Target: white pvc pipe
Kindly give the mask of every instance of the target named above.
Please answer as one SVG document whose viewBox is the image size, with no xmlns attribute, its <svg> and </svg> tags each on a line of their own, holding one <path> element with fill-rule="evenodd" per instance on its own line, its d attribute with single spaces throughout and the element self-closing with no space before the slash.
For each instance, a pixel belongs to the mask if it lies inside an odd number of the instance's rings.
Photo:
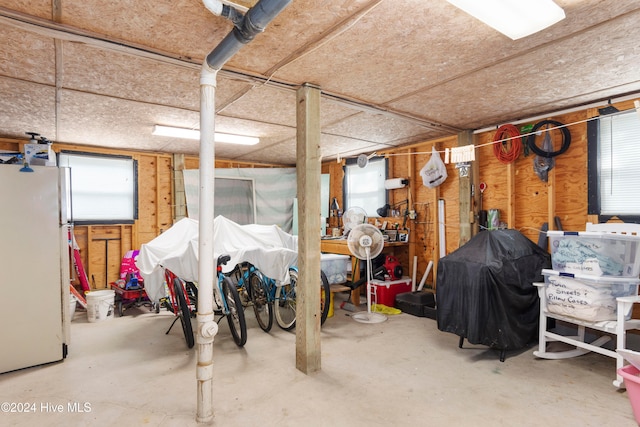
<svg viewBox="0 0 640 427">
<path fill-rule="evenodd" d="M 417 256 L 414 256 L 413 261 L 412 281 L 412 292 L 416 290 L 417 268 Z"/>
<path fill-rule="evenodd" d="M 223 14 L 234 22 L 234 29 L 207 56 L 203 64 L 200 81 L 201 95 L 200 115 L 199 192 L 199 275 L 198 279 L 199 293 L 197 312 L 197 365 L 196 369 L 197 385 L 197 410 L 196 421 L 209 424 L 213 419 L 213 342 L 219 326 L 214 320 L 213 307 L 213 290 L 216 283 L 213 234 L 214 222 L 214 178 L 215 156 L 214 138 L 215 130 L 215 97 L 217 72 L 238 50 L 264 29 L 269 22 L 293 0 L 261 0 L 244 16 L 239 16 L 233 8 L 223 7 L 220 1 L 212 0 L 203 0 L 205 7 L 217 16 Z M 241 17 L 243 22 L 235 22 Z"/>
<path fill-rule="evenodd" d="M 422 290 L 425 283 L 428 275 L 431 270 L 433 265 L 433 261 L 430 260 L 423 276 L 417 290 L 420 291 Z"/>
<path fill-rule="evenodd" d="M 213 342 L 218 330 L 218 324 L 214 321 L 213 304 L 213 287 L 215 283 L 215 269 L 213 233 L 214 207 L 214 176 L 215 154 L 214 138 L 215 124 L 215 98 L 217 70 L 211 69 L 205 61 L 202 68 L 200 81 L 201 95 L 199 173 L 199 236 L 198 249 L 199 259 L 197 323 L 197 366 L 196 370 L 197 386 L 197 412 L 196 421 L 201 422 L 211 422 L 213 418 Z"/>
<path fill-rule="evenodd" d="M 222 14 L 223 6 L 222 2 L 218 0 L 203 0 L 203 3 L 206 8 L 212 13 L 217 16 L 219 16 Z"/>
<path fill-rule="evenodd" d="M 439 250 L 440 258 L 446 256 L 446 252 L 445 219 L 445 203 L 444 199 L 438 199 L 438 212 L 439 234 Z"/>
</svg>

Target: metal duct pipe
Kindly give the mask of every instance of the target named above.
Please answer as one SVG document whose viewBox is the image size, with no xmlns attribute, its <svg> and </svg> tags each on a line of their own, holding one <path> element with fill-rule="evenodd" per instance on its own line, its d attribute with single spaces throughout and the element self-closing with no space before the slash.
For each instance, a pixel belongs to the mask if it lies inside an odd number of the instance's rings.
<svg viewBox="0 0 640 427">
<path fill-rule="evenodd" d="M 215 268 L 213 232 L 214 208 L 214 178 L 215 156 L 214 136 L 215 128 L 215 92 L 217 84 L 217 73 L 228 60 L 243 46 L 260 33 L 292 0 L 261 0 L 243 16 L 240 12 L 216 0 L 203 0 L 205 7 L 215 14 L 234 21 L 234 28 L 208 56 L 202 66 L 200 82 L 200 119 L 199 214 L 199 234 L 198 251 L 199 257 L 198 276 L 199 293 L 197 312 L 197 366 L 196 370 L 197 384 L 197 421 L 205 423 L 213 421 L 213 342 L 218 330 L 218 326 L 214 319 L 213 306 L 213 290 L 217 280 Z"/>
<path fill-rule="evenodd" d="M 292 0 L 261 0 L 245 14 L 241 22 L 235 25 L 233 29 L 207 57 L 206 61 L 211 68 L 218 70 L 244 45 L 248 43 L 258 34 L 264 31 L 266 27 L 284 8 L 290 4 Z"/>
</svg>

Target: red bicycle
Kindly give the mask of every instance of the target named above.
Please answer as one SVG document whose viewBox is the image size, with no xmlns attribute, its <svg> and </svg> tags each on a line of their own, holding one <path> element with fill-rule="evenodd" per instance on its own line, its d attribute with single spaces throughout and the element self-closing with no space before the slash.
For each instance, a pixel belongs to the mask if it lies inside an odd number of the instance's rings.
<svg viewBox="0 0 640 427">
<path fill-rule="evenodd" d="M 180 320 L 185 338 L 188 348 L 194 347 L 194 336 L 191 321 L 192 314 L 196 312 L 196 307 L 195 303 L 196 299 L 197 291 L 193 283 L 184 281 L 169 270 L 165 268 L 165 279 L 168 290 L 168 297 L 161 300 L 161 304 L 176 316 L 166 333 L 168 335 L 176 322 Z"/>
</svg>

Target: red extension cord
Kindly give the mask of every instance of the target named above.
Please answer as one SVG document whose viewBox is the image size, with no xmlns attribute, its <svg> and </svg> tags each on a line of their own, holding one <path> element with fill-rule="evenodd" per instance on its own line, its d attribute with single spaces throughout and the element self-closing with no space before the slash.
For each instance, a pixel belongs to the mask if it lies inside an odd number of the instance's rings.
<svg viewBox="0 0 640 427">
<path fill-rule="evenodd" d="M 501 163 L 508 164 L 516 160 L 519 156 L 522 150 L 522 143 L 519 130 L 513 125 L 507 124 L 499 127 L 493 139 L 494 142 L 493 147 L 494 154 Z M 507 141 L 501 141 L 507 139 Z"/>
</svg>

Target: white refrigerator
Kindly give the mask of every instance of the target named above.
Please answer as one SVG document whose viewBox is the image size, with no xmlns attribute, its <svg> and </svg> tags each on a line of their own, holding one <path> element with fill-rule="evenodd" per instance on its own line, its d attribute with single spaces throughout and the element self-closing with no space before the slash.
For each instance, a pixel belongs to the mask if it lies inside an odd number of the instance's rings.
<svg viewBox="0 0 640 427">
<path fill-rule="evenodd" d="M 66 218 L 66 207 L 63 196 L 66 192 L 58 167 L 32 166 L 33 172 L 21 172 L 22 165 L 0 165 L 0 293 L 2 301 L 0 312 L 0 373 L 62 360 L 66 356 L 69 339 L 69 256 Z"/>
</svg>

